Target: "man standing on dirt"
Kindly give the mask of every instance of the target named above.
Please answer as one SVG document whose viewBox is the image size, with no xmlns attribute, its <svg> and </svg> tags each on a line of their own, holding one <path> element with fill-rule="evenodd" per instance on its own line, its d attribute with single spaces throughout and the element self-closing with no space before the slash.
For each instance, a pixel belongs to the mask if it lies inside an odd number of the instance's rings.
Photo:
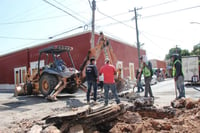
<svg viewBox="0 0 200 133">
<path fill-rule="evenodd" d="M 184 77 L 182 69 L 182 64 L 180 60 L 181 59 L 179 59 L 177 54 L 173 54 L 171 57 L 171 59 L 173 63 L 172 75 L 174 78 L 175 83 L 175 87 L 178 89 L 179 95 L 179 96 L 175 98 L 179 99 L 182 97 L 185 97 L 185 93 L 184 82 Z"/>
<path fill-rule="evenodd" d="M 92 57 L 90 59 L 90 63 L 91 64 L 87 65 L 86 70 L 86 80 L 88 85 L 87 96 L 87 104 L 90 104 L 90 97 L 91 87 L 93 87 L 93 92 L 94 96 L 93 99 L 94 97 L 93 101 L 94 99 L 94 104 L 96 104 L 97 90 L 97 83 L 98 73 L 97 68 L 95 64 L 95 59 L 96 58 Z"/>
<path fill-rule="evenodd" d="M 105 65 L 101 67 L 100 71 L 100 75 L 103 74 L 104 76 L 104 90 L 105 104 L 103 105 L 107 106 L 108 104 L 109 89 L 111 89 L 112 92 L 115 98 L 116 103 L 118 104 L 120 103 L 120 99 L 118 97 L 115 83 L 114 76 L 115 74 L 116 76 L 116 70 L 114 66 L 110 64 L 110 61 L 107 57 L 105 60 Z"/>
<path fill-rule="evenodd" d="M 151 82 L 153 72 L 152 71 L 152 65 L 150 61 L 148 61 L 146 56 L 144 55 L 140 57 L 141 63 L 142 67 L 141 65 L 142 70 L 139 75 L 140 77 L 143 72 L 145 84 L 145 92 L 144 97 L 148 97 L 148 93 L 152 99 L 153 98 L 154 98 L 150 84 Z M 138 78 L 137 81 L 139 80 Z"/>
</svg>

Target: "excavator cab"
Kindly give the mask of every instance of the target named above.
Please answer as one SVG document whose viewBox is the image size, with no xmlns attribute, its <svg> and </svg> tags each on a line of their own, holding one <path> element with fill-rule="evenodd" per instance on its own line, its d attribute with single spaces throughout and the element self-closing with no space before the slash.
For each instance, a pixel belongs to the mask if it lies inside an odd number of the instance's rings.
<svg viewBox="0 0 200 133">
<path fill-rule="evenodd" d="M 46 63 L 50 63 L 49 64 L 45 64 L 42 71 L 40 73 L 38 70 L 39 80 L 39 88 L 41 93 L 45 96 L 49 95 L 53 90 L 58 83 L 61 78 L 66 78 L 67 82 L 67 85 L 66 85 L 64 90 L 68 93 L 75 93 L 78 89 L 78 85 L 76 79 L 76 77 L 80 75 L 77 69 L 76 69 L 70 53 L 71 50 L 73 50 L 73 48 L 68 46 L 63 46 L 57 45 L 59 46 L 53 46 L 43 49 L 39 51 L 38 68 L 39 71 L 41 67 L 40 62 L 42 58 L 43 55 L 46 55 Z M 67 66 L 62 57 L 67 57 L 67 55 L 71 63 L 71 67 Z"/>
</svg>

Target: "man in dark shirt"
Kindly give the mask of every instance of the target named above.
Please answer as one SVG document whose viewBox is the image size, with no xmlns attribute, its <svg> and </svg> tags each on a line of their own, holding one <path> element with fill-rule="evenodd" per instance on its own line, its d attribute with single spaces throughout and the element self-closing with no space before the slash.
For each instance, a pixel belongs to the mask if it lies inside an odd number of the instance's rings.
<svg viewBox="0 0 200 133">
<path fill-rule="evenodd" d="M 91 87 L 93 86 L 94 102 L 94 104 L 96 104 L 97 90 L 97 83 L 98 73 L 97 68 L 95 64 L 95 58 L 93 57 L 91 58 L 90 59 L 90 63 L 91 64 L 87 65 L 86 70 L 86 80 L 88 85 L 87 96 L 87 102 L 89 105 L 90 101 L 90 97 Z"/>
</svg>

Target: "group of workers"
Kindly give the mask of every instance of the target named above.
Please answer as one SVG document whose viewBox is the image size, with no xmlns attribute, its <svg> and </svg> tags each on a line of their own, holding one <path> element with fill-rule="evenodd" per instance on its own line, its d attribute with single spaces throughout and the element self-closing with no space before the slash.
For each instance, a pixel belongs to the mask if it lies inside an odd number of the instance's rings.
<svg viewBox="0 0 200 133">
<path fill-rule="evenodd" d="M 110 65 L 110 61 L 107 57 L 105 60 L 105 65 L 102 66 L 99 73 L 100 76 L 103 75 L 103 79 L 104 79 L 103 83 L 104 93 L 105 100 L 104 105 L 106 106 L 108 105 L 109 95 L 109 89 L 111 89 L 113 95 L 114 95 L 116 103 L 120 103 L 120 99 L 118 97 L 115 82 L 114 77 L 116 74 L 116 69 L 111 63 Z M 95 58 L 92 57 L 90 60 L 90 64 L 86 66 L 86 80 L 88 85 L 87 96 L 87 104 L 90 104 L 90 101 L 91 87 L 93 87 L 93 95 L 94 104 L 97 104 L 96 100 L 97 92 L 97 87 L 98 73 L 97 68 L 95 64 Z"/>
<path fill-rule="evenodd" d="M 144 95 L 144 97 L 148 97 L 148 93 L 150 96 L 150 97 L 154 98 L 151 87 L 151 81 L 153 73 L 151 69 L 152 69 L 152 66 L 149 60 L 148 62 L 146 56 L 142 56 L 140 57 L 141 63 L 141 69 L 138 69 L 136 74 L 137 82 L 137 88 L 138 88 L 137 92 L 141 92 L 145 91 Z M 174 76 L 175 87 L 176 99 L 181 99 L 179 98 L 185 97 L 184 79 L 184 75 L 182 70 L 182 66 L 181 59 L 180 59 L 178 54 L 174 54 L 172 55 L 171 56 L 171 60 L 173 64 L 172 73 L 173 78 Z M 145 75 L 144 76 L 145 86 L 145 90 L 143 88 L 141 84 L 141 74 Z M 178 95 L 177 93 L 178 90 Z"/>
<path fill-rule="evenodd" d="M 98 89 L 97 81 L 99 80 L 100 85 L 104 90 L 104 96 L 105 100 L 104 101 L 104 105 L 107 106 L 109 102 L 108 103 L 109 97 L 109 90 L 110 88 L 117 104 L 120 103 L 120 99 L 118 98 L 116 86 L 114 77 L 117 73 L 115 66 L 111 64 L 109 58 L 105 57 L 105 64 L 100 68 L 100 72 L 98 72 L 96 65 L 96 61 L 95 57 L 91 57 L 90 60 L 89 58 L 90 62 L 86 67 L 85 74 L 86 74 L 87 88 L 87 93 L 86 97 L 87 101 L 87 104 L 90 104 L 90 99 L 91 89 L 93 86 L 93 96 L 94 104 L 97 104 L 97 87 Z M 151 81 L 153 73 L 152 69 L 152 65 L 150 61 L 148 61 L 146 56 L 144 55 L 140 57 L 141 64 L 141 68 L 137 70 L 136 79 L 137 77 L 137 88 L 138 88 L 137 92 L 142 92 L 144 91 L 144 97 L 148 97 L 148 94 L 151 98 L 155 99 L 151 88 Z M 175 88 L 178 90 L 179 94 L 176 98 L 179 99 L 186 96 L 185 95 L 184 82 L 184 78 L 182 70 L 182 65 L 180 60 L 177 55 L 173 55 L 172 54 L 171 59 L 173 63 L 173 71 L 172 73 L 174 77 L 175 84 Z M 106 40 L 102 32 L 101 31 L 99 41 L 104 41 L 106 47 L 107 46 L 109 42 Z M 144 90 L 142 86 L 141 83 L 141 76 L 143 73 L 145 84 L 145 88 Z M 56 94 L 55 97 L 53 98 L 56 98 Z"/>
<path fill-rule="evenodd" d="M 98 74 L 98 70 L 97 70 L 95 57 L 91 57 L 90 60 L 90 64 L 86 66 L 86 80 L 88 85 L 87 96 L 87 104 L 90 104 L 90 101 L 91 87 L 93 87 L 93 95 L 94 104 L 97 104 L 96 100 L 97 94 L 97 83 L 98 77 L 100 77 L 99 79 L 100 87 L 104 89 L 104 98 L 105 96 L 104 105 L 106 106 L 108 105 L 109 95 L 109 90 L 110 88 L 115 98 L 116 103 L 118 104 L 120 103 L 120 99 L 118 97 L 115 83 L 115 79 L 114 78 L 117 73 L 115 66 L 110 63 L 110 60 L 107 56 L 105 59 L 105 64 L 100 68 L 100 72 Z M 101 31 L 100 36 L 98 42 L 99 44 L 101 40 L 102 41 L 105 46 L 107 46 L 109 42 L 108 41 L 104 36 L 102 32 Z"/>
</svg>

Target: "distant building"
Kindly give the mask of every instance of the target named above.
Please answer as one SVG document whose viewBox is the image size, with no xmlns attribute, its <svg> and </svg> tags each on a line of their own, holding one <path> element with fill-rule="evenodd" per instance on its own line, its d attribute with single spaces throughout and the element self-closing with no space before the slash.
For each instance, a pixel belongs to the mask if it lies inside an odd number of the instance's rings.
<svg viewBox="0 0 200 133">
<path fill-rule="evenodd" d="M 78 34 L 55 40 L 42 44 L 24 49 L 10 53 L 0 56 L 0 63 L 1 61 L 0 70 L 0 89 L 14 88 L 15 84 L 17 84 L 25 82 L 25 77 L 26 73 L 30 67 L 31 74 L 37 67 L 37 62 L 39 54 L 39 50 L 54 45 L 64 45 L 73 47 L 73 51 L 71 52 L 74 63 L 76 68 L 79 70 L 80 66 L 83 62 L 83 61 L 86 56 L 91 45 L 90 43 L 91 37 L 91 32 L 84 32 Z M 138 62 L 138 57 L 137 48 L 135 47 L 120 41 L 113 38 L 107 37 L 109 40 L 115 54 L 117 58 L 117 63 L 116 61 L 114 65 L 115 65 L 117 69 L 119 65 L 122 69 L 122 78 L 125 78 L 130 77 L 132 80 L 135 76 L 135 70 L 139 67 Z M 104 63 L 104 56 L 100 56 L 97 60 L 97 66 L 99 70 Z M 95 43 L 96 45 L 99 35 L 99 34 L 95 34 Z M 142 55 L 146 54 L 147 53 L 143 50 L 139 50 Z"/>
<path fill-rule="evenodd" d="M 153 60 L 150 60 L 152 64 L 152 67 L 155 68 L 159 68 L 166 69 L 167 64 L 165 63 L 167 62 L 155 59 L 151 59 Z"/>
<path fill-rule="evenodd" d="M 154 59 L 152 60 L 150 60 L 152 64 L 152 67 L 154 71 L 154 73 L 157 77 L 157 80 L 160 81 L 161 81 L 161 77 L 163 79 L 167 77 L 168 77 L 169 73 L 168 75 L 167 65 L 166 61 L 162 61 Z"/>
</svg>

